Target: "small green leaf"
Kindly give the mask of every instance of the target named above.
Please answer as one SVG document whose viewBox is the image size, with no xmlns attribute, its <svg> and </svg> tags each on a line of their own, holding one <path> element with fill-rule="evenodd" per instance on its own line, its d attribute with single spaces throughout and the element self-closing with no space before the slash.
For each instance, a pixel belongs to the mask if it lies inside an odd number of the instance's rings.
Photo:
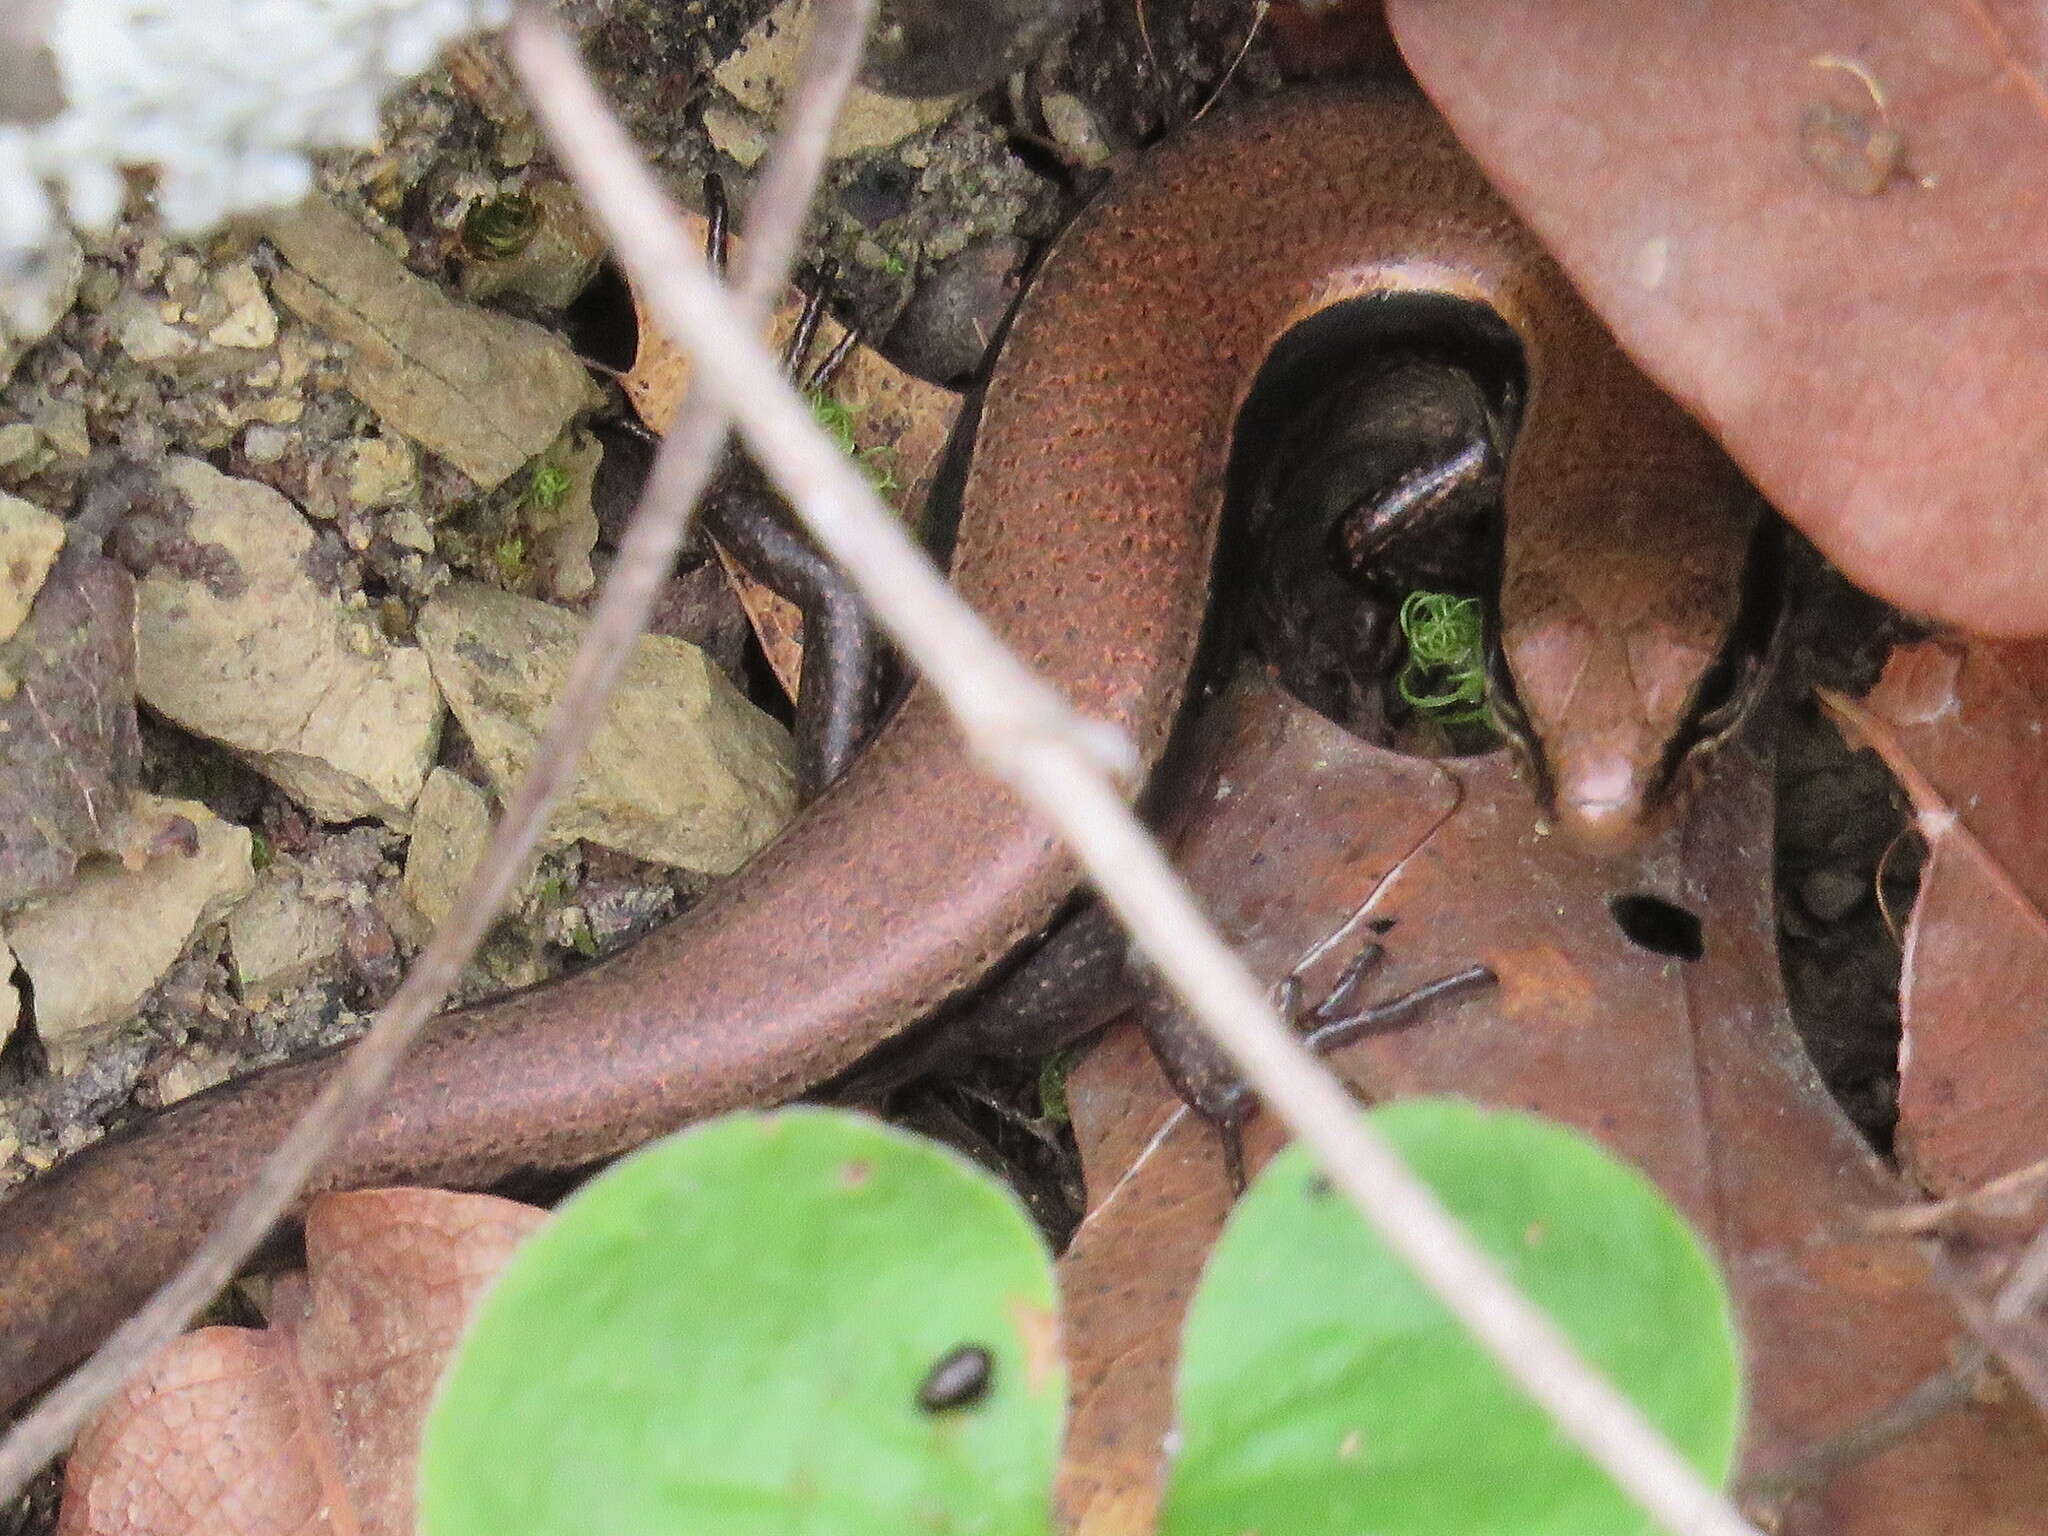
<svg viewBox="0 0 2048 1536">
<path fill-rule="evenodd" d="M 849 1114 L 791 1111 L 714 1121 L 630 1157 L 570 1201 L 520 1253 L 484 1301 L 430 1416 L 422 1454 L 421 1509 L 427 1536 L 667 1536 L 691 1530 L 729 1536 L 904 1536 L 908 1533 L 1045 1536 L 1065 1392 L 1048 1255 L 1037 1232 L 1010 1194 L 953 1153 Z"/>
<path fill-rule="evenodd" d="M 1169 1483 L 1165 1536 L 1324 1536 L 1642 1536 L 1655 1527 L 1554 1429 L 1315 1172 L 1298 1148 L 1277 1157 L 1235 1212 L 1191 1306 L 1178 1383 L 1182 1446 Z M 1690 1231 L 1645 1179 L 1575 1133 L 1535 1117 L 1447 1100 L 1415 1100 L 1375 1111 L 1374 1120 L 1522 1289 L 1551 1313 L 1589 1359 L 1635 1400 L 1706 1477 L 1725 1479 L 1733 1455 L 1740 1391 L 1737 1339 L 1729 1301 L 1714 1267 Z"/>
</svg>

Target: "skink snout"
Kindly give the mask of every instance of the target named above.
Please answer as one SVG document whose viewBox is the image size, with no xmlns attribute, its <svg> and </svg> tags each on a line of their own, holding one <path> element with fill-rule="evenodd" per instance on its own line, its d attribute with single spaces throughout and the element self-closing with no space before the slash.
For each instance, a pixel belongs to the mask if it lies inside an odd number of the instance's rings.
<svg viewBox="0 0 2048 1536">
<path fill-rule="evenodd" d="M 1627 756 L 1617 754 L 1552 764 L 1556 777 L 1552 809 L 1557 830 L 1588 855 L 1609 858 L 1633 851 L 1648 839 L 1656 821 L 1644 779 Z"/>
</svg>

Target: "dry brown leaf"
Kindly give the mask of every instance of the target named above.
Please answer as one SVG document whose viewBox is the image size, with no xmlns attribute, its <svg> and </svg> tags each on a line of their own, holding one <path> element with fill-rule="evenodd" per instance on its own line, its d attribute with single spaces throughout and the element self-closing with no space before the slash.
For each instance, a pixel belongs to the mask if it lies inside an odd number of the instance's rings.
<svg viewBox="0 0 2048 1536">
<path fill-rule="evenodd" d="M 962 402 L 955 392 L 910 376 L 866 345 L 856 345 L 836 374 L 829 394 L 845 411 L 855 449 L 888 474 L 894 485 L 884 495 L 909 521 L 918 522 Z M 691 375 L 691 359 L 662 334 L 635 294 L 640 343 L 633 367 L 619 381 L 644 424 L 655 433 L 664 432 L 686 393 Z M 717 552 L 774 673 L 791 699 L 796 697 L 801 668 L 802 622 L 798 609 L 755 579 L 721 547 Z M 803 301 L 793 293 L 777 308 L 769 328 L 770 346 L 783 350 L 799 322 Z M 812 349 L 814 358 L 825 358 L 847 333 L 830 315 L 822 317 Z M 694 214 L 685 219 L 686 237 L 701 249 L 708 236 L 708 222 Z"/>
<path fill-rule="evenodd" d="M 2048 416 L 2038 406 L 2048 388 L 2048 200 L 2040 188 L 2048 119 L 2038 7 L 2027 0 L 1751 0 L 1631 7 L 1624 26 L 1607 0 L 1390 0 L 1389 19 L 1416 77 L 1644 368 L 1710 425 L 1776 505 L 1857 582 L 1901 604 L 1992 634 L 2048 633 L 2048 562 L 2038 556 L 2048 512 Z"/>
<path fill-rule="evenodd" d="M 59 557 L 21 630 L 0 648 L 0 904 L 44 893 L 66 884 L 83 855 L 119 851 L 141 760 L 135 710 L 134 584 L 126 572 L 94 551 L 99 530 L 72 534 L 76 545 Z"/>
<path fill-rule="evenodd" d="M 1752 1380 L 1744 1468 L 1766 1473 L 1821 1438 L 1858 1424 L 1943 1367 L 1960 1326 L 1909 1243 L 1861 1237 L 1856 1215 L 1900 1192 L 1819 1085 L 1786 1016 L 1774 950 L 1768 768 L 1745 750 L 1723 754 L 1691 815 L 1637 859 L 1597 866 L 1537 829 L 1529 796 L 1499 757 L 1425 766 L 1371 748 L 1262 688 L 1235 697 L 1209 783 L 1233 786 L 1187 838 L 1181 860 L 1225 932 L 1270 979 L 1371 897 L 1372 915 L 1397 919 L 1375 995 L 1390 995 L 1479 959 L 1497 969 L 1501 988 L 1442 1010 L 1414 1029 L 1339 1052 L 1338 1069 L 1371 1095 L 1447 1092 L 1536 1110 L 1580 1127 L 1648 1173 L 1709 1238 L 1727 1268 L 1742 1318 Z M 1150 1529 L 1132 1491 L 1149 1489 L 1167 1426 L 1170 1339 L 1224 1205 L 1213 1137 L 1181 1109 L 1135 1038 L 1116 1033 L 1077 1075 L 1071 1094 L 1096 1210 L 1065 1260 L 1077 1397 L 1064 1504 L 1090 1536 Z M 1956 1412 L 1784 1512 L 1787 1536 L 2020 1536 L 2048 1505 L 2048 1460 L 2035 1423 L 2010 1401 Z M 1628 940 L 1609 910 L 1613 898 L 1648 894 L 1700 917 L 1705 954 L 1691 963 L 1649 952 Z M 1413 825 L 1418 774 L 1456 785 L 1458 808 L 1380 885 L 1399 837 L 1376 829 Z M 1349 956 L 1350 944 L 1334 947 L 1311 968 L 1310 996 Z M 1272 1148 L 1272 1127 L 1253 1121 L 1253 1157 Z"/>
<path fill-rule="evenodd" d="M 1863 743 L 1875 749 L 1908 793 L 1927 849 L 1920 890 L 1906 933 L 1900 992 L 1904 1033 L 1900 1056 L 1899 1151 L 1906 1168 L 1932 1193 L 1967 1191 L 2048 1155 L 2048 863 L 2042 860 L 2041 830 L 2048 815 L 2048 645 L 1932 641 L 1896 652 L 1879 684 L 1861 704 L 1830 695 L 1827 705 Z"/>
<path fill-rule="evenodd" d="M 80 1436 L 67 1467 L 59 1536 L 282 1536 L 411 1536 L 417 1445 L 429 1397 L 478 1297 L 546 1212 L 493 1197 L 412 1188 L 324 1196 L 310 1208 L 306 1224 L 307 1271 L 276 1283 L 268 1330 L 214 1327 L 190 1333 L 163 1349 Z"/>
</svg>

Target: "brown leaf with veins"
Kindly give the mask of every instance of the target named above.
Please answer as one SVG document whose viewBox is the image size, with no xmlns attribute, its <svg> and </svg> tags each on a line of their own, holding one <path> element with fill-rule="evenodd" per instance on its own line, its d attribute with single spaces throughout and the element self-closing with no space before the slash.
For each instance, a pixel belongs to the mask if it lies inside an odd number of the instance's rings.
<svg viewBox="0 0 2048 1536">
<path fill-rule="evenodd" d="M 1389 20 L 1417 79 L 1646 371 L 1710 426 L 1773 502 L 1856 582 L 1896 602 L 1990 634 L 2048 633 L 2048 562 L 2038 555 L 2048 523 L 2048 265 L 2048 91 L 2038 6 L 2018 0 L 1746 0 L 1632 7 L 1623 26 L 1608 0 L 1389 0 Z"/>
<path fill-rule="evenodd" d="M 895 486 L 884 495 L 913 525 L 919 519 L 960 407 L 959 394 L 909 375 L 868 346 L 856 344 L 837 371 L 828 394 L 846 411 L 853 445 L 866 461 L 886 470 Z M 634 298 L 640 341 L 634 364 L 619 380 L 640 419 L 652 432 L 664 433 L 687 391 L 692 371 L 691 357 L 664 336 L 635 293 Z M 792 701 L 796 697 L 801 670 L 803 625 L 798 609 L 744 570 L 721 546 L 718 555 L 776 676 Z M 776 310 L 769 326 L 768 343 L 779 351 L 786 347 L 799 322 L 803 300 L 792 292 Z M 822 317 L 810 352 L 813 362 L 829 355 L 847 332 L 828 314 Z M 685 237 L 700 249 L 707 243 L 709 225 L 701 216 L 685 217 Z M 738 242 L 734 240 L 731 255 L 738 261 Z"/>
<path fill-rule="evenodd" d="M 1278 978 L 1319 945 L 1305 992 L 1313 1000 L 1364 939 L 1358 918 L 1393 919 L 1387 964 L 1366 995 L 1385 998 L 1480 959 L 1500 973 L 1500 989 L 1437 1010 L 1411 1029 L 1339 1051 L 1334 1065 L 1366 1095 L 1448 1093 L 1535 1110 L 1579 1127 L 1646 1172 L 1709 1238 L 1737 1296 L 1751 1378 L 1743 1470 L 1765 1474 L 1887 1406 L 1945 1366 L 1961 1327 L 1911 1244 L 1863 1235 L 1860 1213 L 1901 1199 L 1899 1189 L 1826 1095 L 1791 1029 L 1776 966 L 1769 767 L 1746 748 L 1723 753 L 1688 817 L 1635 858 L 1594 864 L 1539 830 L 1530 797 L 1499 756 L 1428 765 L 1375 750 L 1261 685 L 1232 697 L 1206 771 L 1207 810 L 1184 841 L 1180 859 L 1216 919 L 1264 978 Z M 1064 1261 L 1076 1401 L 1061 1492 L 1074 1529 L 1101 1536 L 1150 1530 L 1175 1331 L 1226 1204 L 1214 1137 L 1180 1107 L 1133 1031 L 1115 1032 L 1075 1075 L 1070 1094 L 1094 1206 Z M 2048 1500 L 2048 1448 L 2025 1408 L 2011 1401 L 1966 1406 L 1774 1513 L 1785 1536 L 2016 1536 L 2035 1531 Z M 1648 897 L 1700 919 L 1702 956 L 1689 962 L 1643 948 L 1624 933 L 1611 908 L 1618 897 Z M 1273 1149 L 1274 1128 L 1259 1116 L 1248 1139 L 1254 1158 Z"/>
<path fill-rule="evenodd" d="M 80 1436 L 67 1467 L 58 1536 L 273 1536 L 412 1536 L 417 1444 L 432 1391 L 478 1297 L 547 1212 L 495 1197 L 415 1189 L 390 1189 L 324 1196 L 309 1209 L 306 1225 L 307 1270 L 276 1283 L 268 1330 L 213 1327 L 187 1334 L 162 1350 Z"/>
<path fill-rule="evenodd" d="M 1920 889 L 1907 929 L 1900 987 L 1902 1022 L 1898 1146 L 1904 1166 L 1932 1193 L 1944 1195 L 1974 1188 L 2048 1155 L 2048 863 L 2043 858 L 2042 830 L 2048 818 L 2048 644 L 1932 641 L 1896 652 L 1878 685 L 1861 704 L 1830 694 L 1825 703 L 1860 743 L 1874 748 L 1908 793 L 1927 849 Z"/>
<path fill-rule="evenodd" d="M 68 541 L 20 631 L 0 648 L 0 904 L 47 892 L 67 884 L 81 856 L 120 850 L 141 761 L 135 709 L 134 583 L 122 568 L 96 552 L 107 518 L 81 516 L 67 531 Z"/>
</svg>

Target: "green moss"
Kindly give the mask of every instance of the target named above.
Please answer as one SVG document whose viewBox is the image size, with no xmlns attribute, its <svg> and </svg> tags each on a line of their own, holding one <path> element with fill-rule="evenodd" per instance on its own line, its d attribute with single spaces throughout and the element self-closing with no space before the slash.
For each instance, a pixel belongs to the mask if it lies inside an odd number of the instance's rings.
<svg viewBox="0 0 2048 1536">
<path fill-rule="evenodd" d="M 1395 683 L 1401 698 L 1419 714 L 1443 726 L 1492 722 L 1485 698 L 1482 609 L 1477 599 L 1417 590 L 1404 599 L 1398 619 L 1410 656 Z"/>
<path fill-rule="evenodd" d="M 895 449 L 885 445 L 862 449 L 857 443 L 855 414 L 842 403 L 821 392 L 810 391 L 806 395 L 814 420 L 860 468 L 875 493 L 887 500 L 901 488 L 894 474 L 896 459 Z"/>
<path fill-rule="evenodd" d="M 504 260 L 519 255 L 531 240 L 539 225 L 539 211 L 533 200 L 518 193 L 482 200 L 470 208 L 463 222 L 462 238 L 465 249 L 472 255 L 493 260 Z"/>
<path fill-rule="evenodd" d="M 490 550 L 490 557 L 501 579 L 508 585 L 516 585 L 528 574 L 527 547 L 524 537 L 514 534 L 501 540 Z"/>
<path fill-rule="evenodd" d="M 550 512 L 557 510 L 566 498 L 572 486 L 571 476 L 565 468 L 549 460 L 542 460 L 533 468 L 524 498 L 527 506 L 539 511 Z"/>
</svg>

